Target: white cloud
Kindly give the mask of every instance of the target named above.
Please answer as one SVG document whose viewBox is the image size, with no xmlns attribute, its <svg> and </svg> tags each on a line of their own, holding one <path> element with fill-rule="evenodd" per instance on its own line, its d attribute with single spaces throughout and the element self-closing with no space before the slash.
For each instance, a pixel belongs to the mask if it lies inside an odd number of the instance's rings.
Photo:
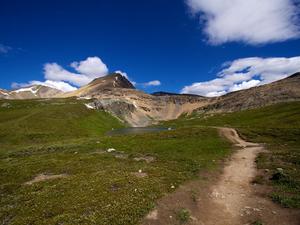
<svg viewBox="0 0 300 225">
<path fill-rule="evenodd" d="M 93 80 L 94 79 L 100 77 L 102 77 L 108 74 L 108 69 L 107 67 L 102 61 L 99 57 L 88 57 L 85 61 L 75 62 L 71 63 L 71 67 L 72 67 L 79 73 L 74 73 L 67 70 L 62 67 L 56 63 L 49 63 L 45 64 L 44 69 L 45 79 L 56 81 L 65 81 L 77 86 L 82 86 L 87 84 Z"/>
<path fill-rule="evenodd" d="M 27 83 L 13 83 L 11 88 L 16 88 L 28 86 L 37 84 L 46 86 L 58 89 L 67 92 L 76 90 L 78 86 L 79 87 L 87 84 L 96 78 L 104 76 L 108 74 L 108 69 L 106 65 L 102 61 L 99 57 L 88 57 L 86 60 L 78 62 L 74 62 L 69 65 L 74 68 L 77 73 L 71 72 L 65 69 L 61 66 L 56 63 L 46 63 L 44 66 L 44 75 L 45 81 L 31 81 Z M 75 85 L 76 87 L 72 86 Z"/>
<path fill-rule="evenodd" d="M 234 91 L 242 90 L 256 86 L 270 83 L 287 77 L 288 76 L 300 71 L 300 55 L 299 57 L 285 58 L 258 58 L 258 57 L 238 59 L 234 61 L 225 63 L 222 70 L 217 74 L 218 77 L 210 81 L 194 83 L 191 85 L 187 86 L 182 89 L 181 93 L 197 94 L 209 97 L 219 96 Z"/>
<path fill-rule="evenodd" d="M 210 43 L 215 44 L 222 44 L 222 43 L 239 41 L 254 45 L 259 44 L 279 42 L 300 37 L 298 14 L 299 13 L 296 5 L 295 0 L 185 0 L 190 9 L 195 15 L 199 15 L 200 22 L 204 27 L 204 32 L 207 36 Z"/>
<path fill-rule="evenodd" d="M 232 92 L 242 90 L 251 88 L 256 86 L 262 81 L 258 80 L 251 80 L 247 81 L 243 81 L 243 82 L 239 84 L 235 84 L 230 88 L 229 88 L 228 92 Z"/>
<path fill-rule="evenodd" d="M 0 44 L 0 54 L 5 54 L 12 50 L 13 49 L 9 46 L 5 46 L 7 45 Z"/>
<path fill-rule="evenodd" d="M 71 63 L 71 67 L 72 67 L 78 72 L 81 74 L 85 74 L 87 76 L 91 78 L 95 78 L 104 76 L 108 74 L 108 69 L 107 67 L 99 57 L 88 57 L 86 60 L 78 62 L 75 62 Z"/>
<path fill-rule="evenodd" d="M 45 79 L 56 81 L 63 81 L 68 82 L 74 85 L 79 86 L 85 85 L 94 79 L 86 75 L 73 73 L 66 70 L 56 63 L 48 63 L 44 65 L 44 71 Z"/>
<path fill-rule="evenodd" d="M 162 83 L 158 80 L 152 80 L 154 81 L 150 81 L 142 84 L 145 86 L 160 86 L 161 84 Z"/>
</svg>

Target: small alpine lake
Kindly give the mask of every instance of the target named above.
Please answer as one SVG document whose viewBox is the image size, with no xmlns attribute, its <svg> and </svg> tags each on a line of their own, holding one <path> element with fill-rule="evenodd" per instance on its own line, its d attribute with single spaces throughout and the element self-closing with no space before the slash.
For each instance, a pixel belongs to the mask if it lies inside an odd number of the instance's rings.
<svg viewBox="0 0 300 225">
<path fill-rule="evenodd" d="M 115 129 L 108 132 L 107 131 L 107 135 L 112 136 L 119 135 L 123 135 L 140 134 L 149 133 L 165 131 L 169 130 L 173 130 L 173 128 L 161 127 L 126 127 L 128 128 Z"/>
</svg>

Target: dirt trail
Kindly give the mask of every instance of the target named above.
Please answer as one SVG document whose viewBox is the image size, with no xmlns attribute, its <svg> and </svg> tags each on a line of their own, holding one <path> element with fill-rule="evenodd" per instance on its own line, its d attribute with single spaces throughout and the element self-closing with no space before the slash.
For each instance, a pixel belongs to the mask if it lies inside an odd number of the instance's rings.
<svg viewBox="0 0 300 225">
<path fill-rule="evenodd" d="M 172 194 L 165 197 L 158 202 L 157 208 L 148 215 L 141 224 L 148 225 L 169 225 L 179 224 L 176 215 L 183 208 L 190 210 L 191 218 L 187 224 L 212 225 L 232 225 L 251 224 L 255 222 L 263 222 L 264 225 L 300 225 L 300 215 L 299 211 L 295 210 L 284 209 L 275 204 L 266 197 L 262 186 L 254 186 L 251 182 L 256 175 L 255 159 L 258 153 L 264 151 L 264 147 L 261 145 L 244 141 L 239 136 L 235 129 L 227 128 L 218 128 L 221 134 L 240 148 L 234 153 L 229 161 L 225 166 L 222 175 L 212 182 L 205 184 L 201 181 L 194 181 L 182 186 Z"/>
</svg>

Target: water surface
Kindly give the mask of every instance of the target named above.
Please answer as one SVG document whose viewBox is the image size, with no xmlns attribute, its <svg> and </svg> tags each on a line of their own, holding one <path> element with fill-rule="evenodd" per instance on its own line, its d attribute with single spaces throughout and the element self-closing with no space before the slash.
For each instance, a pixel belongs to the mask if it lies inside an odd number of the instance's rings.
<svg viewBox="0 0 300 225">
<path fill-rule="evenodd" d="M 120 135 L 137 134 L 151 133 L 165 131 L 169 130 L 172 128 L 160 127 L 127 127 L 129 128 L 124 128 L 112 130 L 107 133 L 109 136 Z"/>
</svg>

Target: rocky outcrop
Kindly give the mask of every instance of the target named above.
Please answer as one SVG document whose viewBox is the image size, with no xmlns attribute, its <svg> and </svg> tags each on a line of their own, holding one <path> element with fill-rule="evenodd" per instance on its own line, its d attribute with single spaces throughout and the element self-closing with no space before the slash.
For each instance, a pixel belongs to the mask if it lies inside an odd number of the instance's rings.
<svg viewBox="0 0 300 225">
<path fill-rule="evenodd" d="M 94 99 L 96 108 L 103 109 L 109 112 L 133 126 L 145 126 L 163 120 L 168 120 L 175 119 L 184 113 L 190 113 L 195 109 L 206 104 L 204 103 L 210 101 L 206 98 L 195 95 L 165 94 L 157 94 L 151 95 L 135 89 L 133 85 L 125 77 L 120 74 L 112 74 L 105 77 L 96 79 L 89 84 L 73 92 L 63 94 L 62 97 L 70 97 L 75 96 L 82 98 Z"/>
<path fill-rule="evenodd" d="M 175 119 L 184 113 L 191 113 L 195 109 L 209 102 L 209 99 L 198 96 L 184 96 L 180 95 L 172 96 L 155 96 L 144 93 L 144 92 L 133 89 L 115 88 L 113 89 L 105 89 L 98 93 L 93 93 L 92 95 L 80 96 L 81 97 L 94 99 L 94 103 L 96 108 L 105 110 L 109 112 L 133 126 L 146 126 L 150 124 L 158 122 L 158 121 Z"/>
</svg>

